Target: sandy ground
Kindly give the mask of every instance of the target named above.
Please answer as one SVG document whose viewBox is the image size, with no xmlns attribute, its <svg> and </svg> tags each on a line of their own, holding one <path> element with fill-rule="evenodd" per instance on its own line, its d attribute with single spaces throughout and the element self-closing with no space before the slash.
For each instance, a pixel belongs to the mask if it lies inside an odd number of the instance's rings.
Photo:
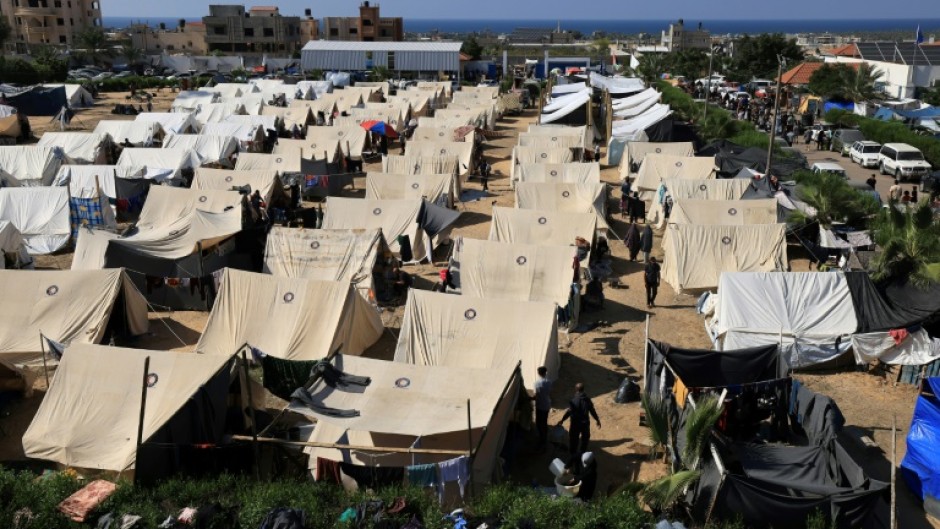
<svg viewBox="0 0 940 529">
<path fill-rule="evenodd" d="M 665 465 L 647 460 L 648 432 L 639 425 L 640 403 L 616 404 L 613 397 L 625 376 L 642 382 L 645 323 L 649 317 L 650 337 L 684 347 L 710 348 L 701 317 L 694 312 L 694 296 L 677 296 L 668 284 L 661 285 L 657 308 L 646 310 L 641 263 L 630 263 L 619 236 L 626 232 L 626 224 L 616 214 L 611 226 L 617 236 L 611 237 L 614 276 L 620 276 L 626 288 L 605 290 L 607 301 L 603 311 L 582 315 L 582 321 L 607 321 L 611 325 L 585 333 L 561 337 L 561 370 L 553 392 L 554 409 L 549 419 L 551 425 L 560 418 L 577 382 L 583 382 L 599 413 L 603 427 L 592 431 L 591 447 L 599 461 L 599 494 L 627 482 L 650 480 L 666 473 Z M 880 448 L 855 455 L 877 479 L 889 480 L 892 420 L 898 421 L 898 462 L 902 457 L 916 393 L 912 386 L 895 386 L 876 375 L 858 371 L 798 375 L 809 387 L 832 396 L 840 406 L 850 427 L 864 432 L 876 441 Z M 514 206 L 514 197 L 508 185 L 511 152 L 519 134 L 534 122 L 535 111 L 529 111 L 521 117 L 508 117 L 497 125 L 502 137 L 488 141 L 483 153 L 493 165 L 496 178 L 485 198 L 459 204 L 462 214 L 454 234 L 483 240 L 488 236 L 492 205 Z M 208 319 L 205 312 L 151 312 L 151 333 L 139 340 L 135 347 L 158 349 L 192 350 Z M 44 382 L 40 381 L 34 396 L 13 405 L 10 416 L 1 421 L 7 435 L 0 440 L 0 461 L 24 458 L 19 441 L 44 393 Z M 563 450 L 555 448 L 545 453 L 535 453 L 532 433 L 527 433 L 512 468 L 512 479 L 519 483 L 552 484 L 547 468 L 553 457 L 566 457 Z M 899 528 L 931 527 L 921 506 L 904 485 L 898 485 Z M 402 315 L 402 308 L 382 314 L 389 332 L 365 355 L 391 361 Z M 124 101 L 124 93 L 99 99 L 96 108 L 80 111 L 76 123 L 92 129 L 99 119 L 129 119 L 108 114 L 113 104 Z M 437 280 L 437 271 L 447 259 L 449 247 L 438 248 L 434 264 L 408 268 L 418 279 L 418 288 L 427 288 Z M 71 254 L 39 258 L 41 268 L 69 268 Z M 808 262 L 799 247 L 789 246 L 792 270 L 808 270 Z M 164 91 L 156 95 L 155 111 L 168 109 L 174 94 Z M 617 187 L 617 168 L 603 166 L 602 179 Z M 850 163 L 843 163 L 853 178 L 864 180 L 868 173 Z M 361 196 L 364 182 L 358 181 L 353 196 Z M 480 186 L 475 181 L 465 188 L 480 194 Z M 659 241 L 655 242 L 653 256 L 662 257 Z M 808 153 L 811 160 L 828 156 Z M 33 130 L 44 130 L 38 119 Z M 380 171 L 377 163 L 365 170 Z M 613 190 L 612 196 L 619 199 L 619 187 Z"/>
</svg>

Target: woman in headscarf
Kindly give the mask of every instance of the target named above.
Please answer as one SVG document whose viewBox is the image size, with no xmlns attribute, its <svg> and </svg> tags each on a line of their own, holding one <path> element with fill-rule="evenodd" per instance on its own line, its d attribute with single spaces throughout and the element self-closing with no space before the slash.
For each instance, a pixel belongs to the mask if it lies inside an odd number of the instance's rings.
<svg viewBox="0 0 940 529">
<path fill-rule="evenodd" d="M 640 249 L 640 233 L 636 223 L 634 223 L 629 225 L 624 239 L 624 243 L 629 252 L 630 257 L 630 261 L 635 262 Z"/>
</svg>

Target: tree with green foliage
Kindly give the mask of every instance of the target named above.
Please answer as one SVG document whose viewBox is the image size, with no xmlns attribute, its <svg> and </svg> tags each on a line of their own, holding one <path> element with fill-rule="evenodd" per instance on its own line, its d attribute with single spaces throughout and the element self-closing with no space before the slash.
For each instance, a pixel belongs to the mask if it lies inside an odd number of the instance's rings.
<svg viewBox="0 0 940 529">
<path fill-rule="evenodd" d="M 778 67 L 778 56 L 782 56 L 789 64 L 796 64 L 803 61 L 804 55 L 803 51 L 796 43 L 796 39 L 788 39 L 782 34 L 776 33 L 774 34 L 764 34 L 754 37 L 746 35 L 736 43 L 734 55 L 727 73 L 731 79 L 741 82 L 748 82 L 755 78 L 767 78 L 776 79 Z"/>
<path fill-rule="evenodd" d="M 475 37 L 471 36 L 463 41 L 461 48 L 461 52 L 469 56 L 473 60 L 479 60 L 483 52 L 483 47 L 480 45 Z"/>
<path fill-rule="evenodd" d="M 807 171 L 797 171 L 792 177 L 801 185 L 797 197 L 816 211 L 813 215 L 799 210 L 791 212 L 790 219 L 794 223 L 805 224 L 815 221 L 825 228 L 829 228 L 837 222 L 859 223 L 879 210 L 879 204 L 873 196 L 861 192 L 850 186 L 842 175 L 828 172 L 814 173 Z"/>
<path fill-rule="evenodd" d="M 135 66 L 139 65 L 144 60 L 144 54 L 142 50 L 130 44 L 126 44 L 121 46 L 121 54 L 127 61 L 128 69 L 135 70 Z"/>
<path fill-rule="evenodd" d="M 912 207 L 903 207 L 894 202 L 887 208 L 882 209 L 869 225 L 875 243 L 882 249 L 872 260 L 873 278 L 877 280 L 908 279 L 914 284 L 922 287 L 932 283 L 940 282 L 940 223 L 935 219 L 929 201 L 923 200 Z"/>
<path fill-rule="evenodd" d="M 811 75 L 808 85 L 809 90 L 814 94 L 824 99 L 843 99 L 843 87 L 844 71 L 852 68 L 845 64 L 824 64 Z"/>
<path fill-rule="evenodd" d="M 390 70 L 386 67 L 382 66 L 374 66 L 371 71 L 371 81 L 385 81 L 391 78 L 391 74 Z"/>
<path fill-rule="evenodd" d="M 112 52 L 108 46 L 107 36 L 101 28 L 95 27 L 88 27 L 79 33 L 76 37 L 77 45 L 83 48 L 89 59 L 95 64 L 98 64 L 106 58 L 111 56 Z"/>
<path fill-rule="evenodd" d="M 824 114 L 823 119 L 837 128 L 854 128 L 858 126 L 859 120 L 859 116 L 847 110 L 839 108 L 832 108 Z"/>
<path fill-rule="evenodd" d="M 670 513 L 674 511 L 680 498 L 687 487 L 696 482 L 701 477 L 700 462 L 714 427 L 722 412 L 722 405 L 715 396 L 708 396 L 694 404 L 690 403 L 685 404 L 693 407 L 686 420 L 684 433 L 686 442 L 681 455 L 677 470 L 672 471 L 669 475 L 646 484 L 640 494 L 644 502 L 656 513 Z M 661 404 L 661 399 L 656 396 L 644 396 L 642 402 L 654 443 L 660 442 L 664 444 L 668 436 L 668 431 L 654 431 L 653 429 L 661 430 L 668 425 L 669 419 L 668 407 Z"/>
<path fill-rule="evenodd" d="M 930 105 L 936 106 L 940 106 L 940 88 L 931 88 L 924 91 L 921 98 L 924 102 Z"/>
<path fill-rule="evenodd" d="M 669 57 L 670 68 L 670 72 L 676 75 L 680 75 L 686 77 L 691 83 L 707 74 L 709 59 L 707 54 L 704 50 L 694 49 L 673 52 Z"/>
<path fill-rule="evenodd" d="M 33 64 L 38 79 L 42 82 L 51 82 L 64 80 L 67 75 L 68 64 L 66 60 L 60 57 L 59 51 L 54 47 L 50 45 L 43 45 L 32 50 Z"/>
<path fill-rule="evenodd" d="M 638 65 L 635 70 L 638 75 L 647 85 L 651 85 L 661 78 L 662 74 L 666 72 L 667 66 L 667 59 L 663 54 L 653 53 L 648 53 L 641 55 L 638 59 Z"/>
</svg>

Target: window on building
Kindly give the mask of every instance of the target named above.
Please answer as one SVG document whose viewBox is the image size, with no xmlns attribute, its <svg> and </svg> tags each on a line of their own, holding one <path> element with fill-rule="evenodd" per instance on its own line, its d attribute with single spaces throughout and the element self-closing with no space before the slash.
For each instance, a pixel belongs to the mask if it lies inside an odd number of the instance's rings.
<svg viewBox="0 0 940 529">
<path fill-rule="evenodd" d="M 67 43 L 67 40 L 65 35 L 60 35 L 59 38 L 59 42 L 60 44 L 64 44 Z"/>
<path fill-rule="evenodd" d="M 244 36 L 247 37 L 254 37 L 254 28 L 244 28 Z"/>
<path fill-rule="evenodd" d="M 216 35 L 225 35 L 226 33 L 226 27 L 224 26 L 214 26 L 213 29 L 213 33 Z"/>
<path fill-rule="evenodd" d="M 263 36 L 266 37 L 274 37 L 274 29 L 272 28 L 263 28 Z"/>
<path fill-rule="evenodd" d="M 56 20 L 56 24 L 59 26 L 64 26 L 65 24 L 64 18 L 57 18 Z"/>
<path fill-rule="evenodd" d="M 20 17 L 16 17 L 16 24 L 19 25 L 17 26 L 22 25 L 22 21 Z"/>
<path fill-rule="evenodd" d="M 54 3 L 54 7 L 56 8 L 60 8 L 62 7 L 62 3 L 61 0 L 55 0 Z"/>
<path fill-rule="evenodd" d="M 329 31 L 329 35 L 332 37 L 337 37 L 339 36 L 339 32 L 338 28 L 330 28 Z"/>
<path fill-rule="evenodd" d="M 67 2 L 67 7 L 70 8 L 72 7 L 72 2 L 70 1 Z"/>
<path fill-rule="evenodd" d="M 172 45 L 168 45 L 166 49 L 171 51 L 174 50 L 174 46 Z"/>
<path fill-rule="evenodd" d="M 387 68 L 390 70 L 395 70 L 396 68 L 396 63 L 395 52 L 393 51 L 389 51 L 387 55 Z"/>
<path fill-rule="evenodd" d="M 383 28 L 383 29 L 380 30 L 380 36 L 383 37 L 387 37 L 388 35 L 388 34 L 387 30 Z"/>
</svg>

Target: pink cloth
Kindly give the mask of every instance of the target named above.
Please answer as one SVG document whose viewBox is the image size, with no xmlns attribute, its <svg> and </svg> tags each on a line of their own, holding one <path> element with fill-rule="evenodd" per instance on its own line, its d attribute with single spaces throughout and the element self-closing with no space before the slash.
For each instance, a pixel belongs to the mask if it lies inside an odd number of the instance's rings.
<svg viewBox="0 0 940 529">
<path fill-rule="evenodd" d="M 95 480 L 73 494 L 59 504 L 58 509 L 73 521 L 82 523 L 91 512 L 114 492 L 116 488 L 116 484 L 103 480 Z"/>
<path fill-rule="evenodd" d="M 889 331 L 889 335 L 893 338 L 896 346 L 901 344 L 909 335 L 908 330 L 901 328 L 903 329 L 894 329 Z"/>
</svg>

